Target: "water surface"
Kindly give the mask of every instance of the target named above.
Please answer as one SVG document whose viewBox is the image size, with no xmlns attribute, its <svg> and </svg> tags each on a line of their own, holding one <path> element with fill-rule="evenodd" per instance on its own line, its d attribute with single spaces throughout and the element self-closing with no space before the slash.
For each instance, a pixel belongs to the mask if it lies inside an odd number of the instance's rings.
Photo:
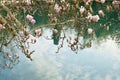
<svg viewBox="0 0 120 80">
<path fill-rule="evenodd" d="M 78 50 L 77 54 L 68 47 L 67 44 L 66 40 L 65 38 L 63 48 L 60 49 L 59 53 L 56 53 L 57 47 L 58 46 L 53 44 L 53 40 L 47 40 L 43 37 L 46 36 L 46 35 L 50 37 L 52 34 L 52 33 L 51 29 L 43 28 L 43 33 L 42 37 L 37 38 L 37 40 L 36 44 L 32 44 L 30 47 L 30 51 L 35 50 L 35 52 L 36 53 L 32 54 L 33 61 L 31 61 L 28 59 L 18 50 L 18 54 L 20 55 L 20 62 L 11 69 L 5 69 L 0 72 L 0 80 L 120 80 L 119 73 L 120 75 L 120 52 L 119 48 L 120 49 L 116 42 L 109 36 L 108 34 L 106 38 L 96 38 L 96 39 L 92 41 L 92 47 Z M 74 30 L 68 30 L 65 32 L 68 39 L 69 35 L 70 36 L 73 38 L 76 35 L 76 31 Z"/>
</svg>

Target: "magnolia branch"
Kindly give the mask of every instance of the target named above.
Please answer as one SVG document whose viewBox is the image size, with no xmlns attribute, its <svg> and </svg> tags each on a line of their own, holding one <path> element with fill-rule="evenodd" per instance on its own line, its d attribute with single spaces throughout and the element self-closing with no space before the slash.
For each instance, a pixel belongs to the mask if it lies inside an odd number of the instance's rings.
<svg viewBox="0 0 120 80">
<path fill-rule="evenodd" d="M 48 27 L 58 25 L 56 24 L 63 25 L 67 23 L 74 22 L 76 21 L 73 19 L 69 20 L 59 23 L 57 23 L 45 24 L 41 25 L 35 28 L 30 30 L 30 32 L 31 32 L 42 27 Z"/>
</svg>

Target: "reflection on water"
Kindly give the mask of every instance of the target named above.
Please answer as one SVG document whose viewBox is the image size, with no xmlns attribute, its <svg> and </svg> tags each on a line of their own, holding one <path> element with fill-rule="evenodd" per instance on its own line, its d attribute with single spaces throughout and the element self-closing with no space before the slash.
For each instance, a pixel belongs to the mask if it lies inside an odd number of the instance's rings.
<svg viewBox="0 0 120 80">
<path fill-rule="evenodd" d="M 90 43 L 92 46 L 91 48 L 90 46 L 83 49 L 79 48 L 79 50 L 77 50 L 77 54 L 70 48 L 68 43 L 67 40 L 68 39 L 71 37 L 71 39 L 73 39 L 71 43 L 73 43 L 77 33 L 74 29 L 69 29 L 65 31 L 66 37 L 63 41 L 64 42 L 63 46 L 59 51 L 59 53 L 55 53 L 58 48 L 58 46 L 53 44 L 54 42 L 54 38 L 53 40 L 49 40 L 45 39 L 45 36 L 51 37 L 52 35 L 52 30 L 50 29 L 43 28 L 43 32 L 44 30 L 42 37 L 38 38 L 37 37 L 37 42 L 34 44 L 30 45 L 30 51 L 35 50 L 35 52 L 36 53 L 32 54 L 33 61 L 32 62 L 26 59 L 26 57 L 22 54 L 21 53 L 19 54 L 20 58 L 20 60 L 19 64 L 15 65 L 14 68 L 10 69 L 6 69 L 1 71 L 0 74 L 0 80 L 120 80 L 119 74 L 120 74 L 120 51 L 117 44 L 115 42 L 109 35 L 105 37 L 103 38 L 105 39 L 98 38 L 94 40 Z M 83 39 L 83 37 L 79 37 L 81 44 L 83 44 L 85 43 Z M 65 36 L 64 35 L 64 34 L 65 33 L 61 32 L 61 37 Z M 61 44 L 62 40 L 59 40 L 59 44 L 60 44 Z M 89 39 L 87 39 L 86 42 L 89 42 Z"/>
</svg>

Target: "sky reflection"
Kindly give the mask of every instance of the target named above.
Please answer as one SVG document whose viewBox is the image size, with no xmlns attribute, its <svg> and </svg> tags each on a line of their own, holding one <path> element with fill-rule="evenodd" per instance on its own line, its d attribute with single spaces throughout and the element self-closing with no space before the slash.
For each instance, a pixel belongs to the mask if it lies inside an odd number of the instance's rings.
<svg viewBox="0 0 120 80">
<path fill-rule="evenodd" d="M 32 62 L 28 60 L 23 56 L 25 55 L 21 55 L 20 59 L 21 59 L 19 64 L 15 66 L 12 70 L 5 70 L 0 73 L 0 80 L 41 80 L 120 80 L 119 74 L 120 74 L 120 51 L 117 45 L 113 40 L 109 39 L 103 40 L 105 41 L 100 42 L 100 44 L 95 44 L 98 43 L 97 40 L 92 43 L 94 45 L 90 48 L 88 48 L 81 50 L 78 51 L 78 54 L 76 54 L 72 51 L 71 51 L 69 47 L 68 48 L 65 41 L 64 44 L 63 48 L 61 48 L 59 53 L 55 53 L 56 49 L 57 51 L 57 46 L 55 45 L 53 45 L 53 41 L 51 40 L 46 40 L 44 37 L 46 34 L 51 37 L 50 30 L 48 29 L 45 34 L 41 37 L 37 39 L 37 43 L 33 45 L 31 45 L 30 50 L 35 50 L 35 52 L 36 53 L 32 54 L 33 61 Z M 70 35 L 73 33 L 69 32 L 71 33 Z"/>
</svg>

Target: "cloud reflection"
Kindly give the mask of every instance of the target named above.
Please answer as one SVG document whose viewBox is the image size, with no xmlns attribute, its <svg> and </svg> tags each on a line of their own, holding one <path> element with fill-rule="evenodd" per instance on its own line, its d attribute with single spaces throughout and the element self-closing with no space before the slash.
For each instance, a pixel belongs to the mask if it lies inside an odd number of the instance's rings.
<svg viewBox="0 0 120 80">
<path fill-rule="evenodd" d="M 93 45 L 91 48 L 87 48 L 83 50 L 79 50 L 78 53 L 79 54 L 76 54 L 67 47 L 67 43 L 64 43 L 63 47 L 60 51 L 59 53 L 55 53 L 57 46 L 55 45 L 53 45 L 53 41 L 51 40 L 47 41 L 49 40 L 44 39 L 44 37 L 39 37 L 41 38 L 37 38 L 37 40 L 36 44 L 30 45 L 30 51 L 35 50 L 35 52 L 36 53 L 32 54 L 33 61 L 32 62 L 28 61 L 24 61 L 27 59 L 25 59 L 21 56 L 22 57 L 21 64 L 14 68 L 13 72 L 6 74 L 6 72 L 3 79 L 0 75 L 0 80 L 6 80 L 9 78 L 11 78 L 13 80 L 52 80 L 119 80 L 120 78 L 119 76 L 120 72 L 120 54 L 119 54 L 120 52 L 113 40 L 109 40 L 103 41 L 99 44 L 101 45 L 95 44 L 98 42 L 93 41 Z M 48 32 L 44 34 L 51 36 L 49 35 L 52 35 L 48 33 L 50 33 L 48 29 Z M 10 76 L 7 78 L 5 78 L 7 74 L 8 75 Z M 18 77 L 16 79 L 14 76 L 14 75 Z M 18 73 L 19 72 L 21 73 Z"/>
<path fill-rule="evenodd" d="M 119 66 L 120 66 L 118 63 L 119 63 L 118 57 L 116 59 L 116 55 L 119 56 L 120 58 L 119 52 L 116 46 L 113 41 L 109 40 L 106 41 L 101 44 L 97 49 L 93 46 L 93 48 L 89 49 L 81 50 L 75 57 L 75 54 L 71 51 L 67 49 L 69 48 L 63 48 L 61 51 L 61 53 L 56 54 L 55 51 L 57 47 L 54 45 L 53 45 L 52 41 L 43 40 L 43 38 L 39 38 L 38 40 L 39 40 L 37 44 L 32 47 L 31 48 L 31 49 L 35 49 L 36 51 L 33 55 L 33 60 L 34 58 L 33 65 L 35 65 L 36 73 L 36 74 L 40 79 L 45 80 L 118 80 L 119 78 L 119 72 L 116 72 L 116 74 L 112 73 L 113 72 L 117 70 L 120 70 Z M 90 59 L 90 56 L 94 58 Z M 101 64 L 101 62 L 103 58 L 103 62 Z M 92 61 L 92 60 L 96 60 L 97 61 Z M 86 63 L 87 61 L 89 63 Z M 47 44 L 42 44 L 45 43 Z M 92 63 L 93 65 L 90 64 Z M 83 61 L 84 59 L 85 61 Z M 84 63 L 82 62 L 86 62 Z M 43 76 L 40 76 L 41 75 Z"/>
</svg>

